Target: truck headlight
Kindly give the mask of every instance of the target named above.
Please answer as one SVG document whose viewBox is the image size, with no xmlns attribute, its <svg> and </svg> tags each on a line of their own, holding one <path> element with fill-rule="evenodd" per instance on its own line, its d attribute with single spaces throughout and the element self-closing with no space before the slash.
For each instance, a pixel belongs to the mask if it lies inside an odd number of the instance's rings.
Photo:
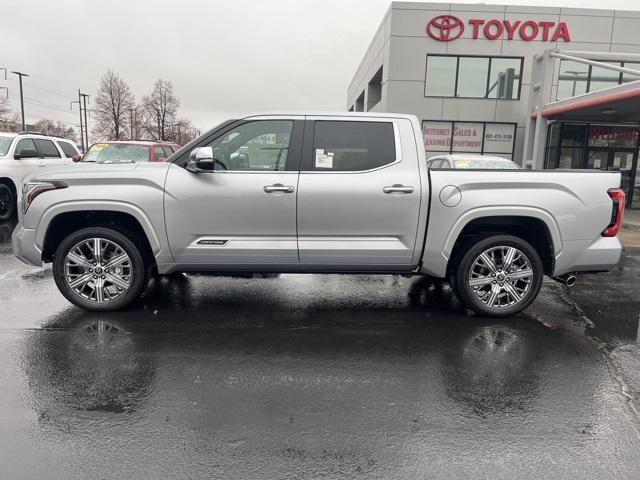
<svg viewBox="0 0 640 480">
<path fill-rule="evenodd" d="M 69 187 L 65 183 L 57 181 L 36 181 L 23 184 L 22 191 L 22 210 L 23 214 L 26 213 L 29 207 L 35 198 L 41 194 L 48 191 Z"/>
</svg>

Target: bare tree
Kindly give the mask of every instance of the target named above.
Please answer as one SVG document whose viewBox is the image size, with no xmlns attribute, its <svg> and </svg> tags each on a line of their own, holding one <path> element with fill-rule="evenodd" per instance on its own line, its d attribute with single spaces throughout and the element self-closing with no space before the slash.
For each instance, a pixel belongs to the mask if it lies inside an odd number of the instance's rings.
<svg viewBox="0 0 640 480">
<path fill-rule="evenodd" d="M 41 132 L 46 135 L 51 135 L 66 138 L 75 142 L 76 140 L 76 132 L 74 128 L 62 122 L 45 119 L 42 119 L 35 123 L 34 126 L 35 130 Z"/>
<path fill-rule="evenodd" d="M 189 119 L 183 117 L 179 119 L 175 123 L 171 125 L 171 131 L 169 136 L 169 140 L 179 145 L 183 145 L 189 142 L 198 136 L 199 132 L 193 125 Z"/>
<path fill-rule="evenodd" d="M 8 98 L 0 98 L 0 129 L 7 131 L 16 131 L 18 118 L 17 113 L 14 112 L 11 106 L 10 102 Z"/>
<path fill-rule="evenodd" d="M 142 128 L 146 135 L 157 141 L 165 141 L 169 140 L 172 132 L 172 125 L 176 124 L 177 110 L 180 103 L 173 91 L 173 83 L 159 78 L 155 83 L 151 94 L 144 96 L 139 109 L 142 115 Z"/>
<path fill-rule="evenodd" d="M 130 113 L 134 106 L 134 97 L 127 83 L 113 70 L 109 69 L 102 77 L 96 97 L 94 110 L 97 122 L 93 130 L 96 135 L 102 139 L 113 140 L 126 139 L 130 138 L 131 131 L 130 118 Z"/>
</svg>

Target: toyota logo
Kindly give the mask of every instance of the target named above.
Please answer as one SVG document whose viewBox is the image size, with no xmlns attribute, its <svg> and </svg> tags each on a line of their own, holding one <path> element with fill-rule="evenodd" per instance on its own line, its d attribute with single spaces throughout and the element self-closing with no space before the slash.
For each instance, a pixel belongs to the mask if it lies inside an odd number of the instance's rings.
<svg viewBox="0 0 640 480">
<path fill-rule="evenodd" d="M 464 25 L 460 18 L 450 15 L 445 14 L 434 17 L 427 23 L 426 32 L 432 39 L 439 41 L 450 41 L 458 38 L 464 33 Z"/>
</svg>

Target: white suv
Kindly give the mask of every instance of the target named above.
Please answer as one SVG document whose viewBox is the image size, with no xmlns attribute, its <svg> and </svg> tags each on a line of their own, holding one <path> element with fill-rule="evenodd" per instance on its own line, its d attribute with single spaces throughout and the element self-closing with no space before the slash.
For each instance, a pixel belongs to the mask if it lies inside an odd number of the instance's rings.
<svg viewBox="0 0 640 480">
<path fill-rule="evenodd" d="M 65 139 L 27 132 L 28 133 L 0 133 L 0 221 L 9 220 L 16 212 L 16 199 L 21 181 L 27 176 L 39 168 L 67 164 L 80 160 L 81 154 L 71 141 Z"/>
</svg>

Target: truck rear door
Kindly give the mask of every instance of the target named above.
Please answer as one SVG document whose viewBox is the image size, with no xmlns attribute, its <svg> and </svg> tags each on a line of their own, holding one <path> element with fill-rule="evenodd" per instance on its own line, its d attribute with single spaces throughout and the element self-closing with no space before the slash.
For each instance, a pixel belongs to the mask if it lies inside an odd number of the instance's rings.
<svg viewBox="0 0 640 480">
<path fill-rule="evenodd" d="M 419 255 L 415 251 L 422 196 L 418 157 L 411 123 L 408 119 L 316 116 L 307 118 L 302 162 L 298 188 L 297 219 L 299 257 L 301 264 L 327 270 L 383 270 L 406 269 L 418 263 Z"/>
</svg>

